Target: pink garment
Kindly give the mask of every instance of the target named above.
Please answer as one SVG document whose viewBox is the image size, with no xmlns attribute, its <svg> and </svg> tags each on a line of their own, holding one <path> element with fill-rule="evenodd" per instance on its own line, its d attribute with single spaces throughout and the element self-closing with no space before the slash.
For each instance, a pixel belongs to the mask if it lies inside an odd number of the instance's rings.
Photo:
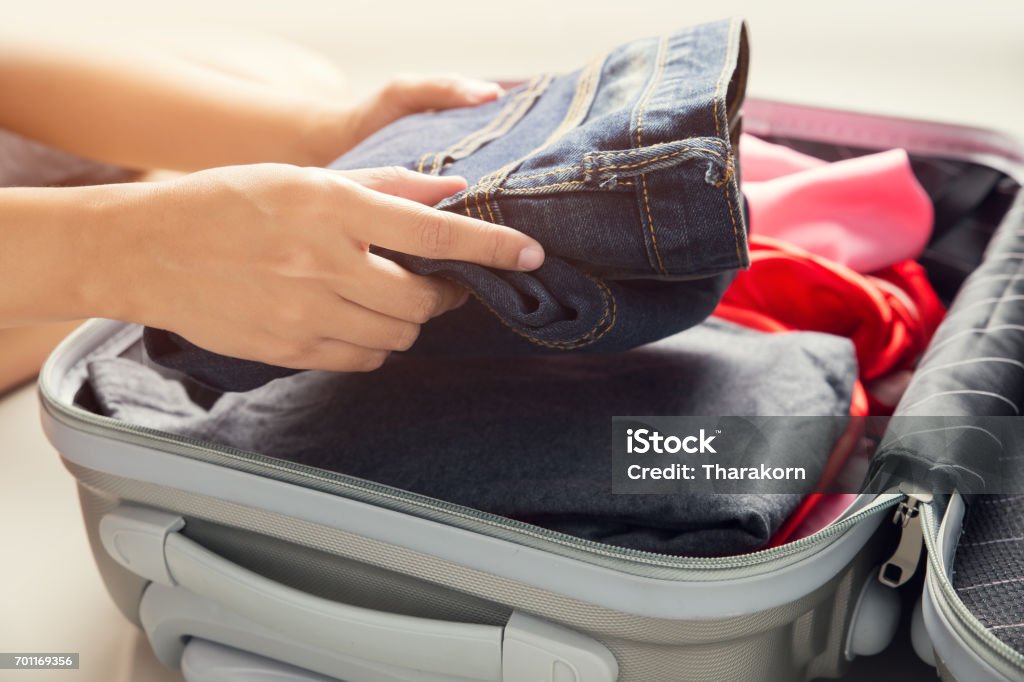
<svg viewBox="0 0 1024 682">
<path fill-rule="evenodd" d="M 740 140 L 740 159 L 743 182 L 760 182 L 827 165 L 826 161 L 804 154 L 786 146 L 770 143 L 748 134 L 742 134 Z"/>
<path fill-rule="evenodd" d="M 754 235 L 771 237 L 785 241 L 862 273 L 873 272 L 902 261 L 916 259 L 921 253 L 932 235 L 933 209 L 930 199 L 913 174 L 906 151 L 899 149 L 828 163 L 787 148 L 744 135 L 741 140 L 741 163 L 744 193 L 748 201 L 750 232 Z"/>
</svg>

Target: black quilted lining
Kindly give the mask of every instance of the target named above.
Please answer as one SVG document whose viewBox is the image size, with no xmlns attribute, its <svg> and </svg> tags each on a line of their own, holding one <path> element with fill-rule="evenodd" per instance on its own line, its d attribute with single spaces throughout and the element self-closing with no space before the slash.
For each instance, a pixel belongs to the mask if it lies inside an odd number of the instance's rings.
<svg viewBox="0 0 1024 682">
<path fill-rule="evenodd" d="M 953 585 L 964 604 L 978 620 L 1003 642 L 1024 654 L 1024 494 L 1000 496 L 975 496 L 971 501 L 954 561 Z"/>
<path fill-rule="evenodd" d="M 937 332 L 897 410 L 901 416 L 966 415 L 1018 416 L 1024 412 L 1024 193 L 1014 202 L 988 248 L 983 262 L 967 279 L 955 299 L 945 320 Z"/>
<path fill-rule="evenodd" d="M 1019 417 L 1024 415 L 1024 193 L 1018 192 L 986 249 L 982 263 L 967 277 L 927 350 L 895 412 L 896 416 L 914 418 L 894 420 L 872 462 L 872 490 L 886 489 L 897 481 L 912 481 L 936 493 L 1006 493 L 1020 491 L 1020 472 L 1013 448 L 1004 450 L 1011 441 L 995 432 L 1011 435 L 1014 431 L 1006 421 L 975 419 L 993 417 Z M 944 416 L 965 419 L 944 421 Z"/>
</svg>

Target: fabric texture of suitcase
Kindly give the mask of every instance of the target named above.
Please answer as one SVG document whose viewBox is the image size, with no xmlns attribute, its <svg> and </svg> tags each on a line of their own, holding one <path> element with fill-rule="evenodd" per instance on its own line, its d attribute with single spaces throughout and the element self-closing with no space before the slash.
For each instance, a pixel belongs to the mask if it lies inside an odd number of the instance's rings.
<svg viewBox="0 0 1024 682">
<path fill-rule="evenodd" d="M 205 640 L 349 682 L 387 680 L 625 680 L 793 680 L 841 676 L 852 657 L 876 653 L 887 644 L 899 618 L 896 593 L 877 579 L 899 533 L 887 520 L 897 508 L 921 531 L 928 554 L 927 590 L 922 601 L 925 638 L 934 641 L 939 667 L 954 680 L 984 679 L 976 668 L 950 670 L 955 651 L 967 651 L 1003 679 L 1024 679 L 1024 660 L 1011 637 L 1014 592 L 967 590 L 975 582 L 1013 579 L 971 572 L 969 543 L 957 555 L 957 577 L 949 579 L 965 503 L 960 495 L 910 498 L 898 491 L 862 495 L 857 507 L 832 526 L 798 542 L 735 557 L 687 558 L 609 547 L 382 486 L 126 424 L 91 413 L 81 391 L 89 358 L 139 355 L 140 328 L 97 320 L 66 341 L 51 358 L 40 378 L 44 428 L 78 482 L 87 531 L 108 590 L 126 616 L 143 627 L 160 659 L 169 665 L 181 666 L 188 639 Z M 923 261 L 939 292 L 951 300 L 977 265 L 1006 255 L 1022 229 L 1019 190 L 1023 155 L 1011 140 L 979 131 L 752 100 L 746 107 L 745 130 L 829 159 L 895 146 L 909 150 L 918 177 L 936 204 L 936 235 Z M 968 518 L 967 537 L 997 530 L 982 512 Z M 985 351 L 1020 361 L 1015 342 Z M 983 373 L 960 370 L 957 381 L 986 381 Z M 1018 388 L 1024 384 L 1000 372 L 998 380 Z M 927 390 L 927 384 L 915 379 L 910 391 Z M 996 504 L 977 499 L 974 510 Z"/>
<path fill-rule="evenodd" d="M 1024 504 L 1024 496 L 984 496 L 974 501 L 969 519 L 957 548 L 954 569 L 954 587 L 967 608 L 1000 640 L 1018 652 L 1024 652 L 1024 620 L 1021 606 L 1024 602 Z"/>
</svg>

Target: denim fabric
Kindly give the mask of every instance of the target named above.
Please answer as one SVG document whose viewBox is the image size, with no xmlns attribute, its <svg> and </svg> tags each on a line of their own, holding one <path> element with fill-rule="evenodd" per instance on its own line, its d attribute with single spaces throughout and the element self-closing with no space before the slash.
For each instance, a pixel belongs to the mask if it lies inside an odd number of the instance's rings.
<svg viewBox="0 0 1024 682">
<path fill-rule="evenodd" d="M 164 379 L 152 369 L 122 357 L 89 362 L 89 381 L 103 412 L 123 421 L 351 475 L 602 542 L 651 551 L 696 554 L 727 554 L 763 546 L 800 502 L 801 494 L 612 494 L 612 415 L 774 415 L 843 417 L 848 414 L 857 369 L 850 341 L 818 333 L 763 334 L 713 319 L 670 338 L 617 355 L 563 354 L 544 357 L 487 358 L 395 356 L 374 374 L 307 373 L 277 381 L 249 393 L 224 394 L 209 410 L 193 402 L 182 382 Z M 770 466 L 804 466 L 807 471 L 806 492 L 813 489 L 844 423 L 840 419 L 824 421 L 834 429 L 791 430 Z"/>
<path fill-rule="evenodd" d="M 426 325 L 415 352 L 486 353 L 556 352 L 570 350 L 617 352 L 668 336 L 707 318 L 735 270 L 748 264 L 745 223 L 738 190 L 735 147 L 745 86 L 747 55 L 744 23 L 735 20 L 710 23 L 624 45 L 577 71 L 562 76 L 540 75 L 495 101 L 480 106 L 409 116 L 383 129 L 331 165 L 338 170 L 397 165 L 425 173 L 466 176 L 469 188 L 437 204 L 438 208 L 514 227 L 543 243 L 548 259 L 537 272 L 502 272 L 463 262 L 432 260 L 378 249 L 413 272 L 450 278 L 466 285 L 480 302 L 459 314 L 443 316 Z M 192 345 L 174 336 L 149 343 L 154 359 L 221 389 L 242 390 L 289 372 L 213 357 L 198 358 Z"/>
</svg>

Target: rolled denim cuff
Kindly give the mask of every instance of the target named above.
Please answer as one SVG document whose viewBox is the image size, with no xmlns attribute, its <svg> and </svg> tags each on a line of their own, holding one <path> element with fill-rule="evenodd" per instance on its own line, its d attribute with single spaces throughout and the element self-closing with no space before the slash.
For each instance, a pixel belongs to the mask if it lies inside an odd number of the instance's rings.
<svg viewBox="0 0 1024 682">
<path fill-rule="evenodd" d="M 721 291 L 721 286 L 690 282 L 748 266 L 746 226 L 739 190 L 735 139 L 739 131 L 739 112 L 745 91 L 748 57 L 745 26 L 740 20 L 711 23 L 624 45 L 569 76 L 536 78 L 508 97 L 503 114 L 488 114 L 493 129 L 432 156 L 428 171 L 463 174 L 471 183 L 466 190 L 440 203 L 437 207 L 522 230 L 540 240 L 549 255 L 544 266 L 531 273 L 504 273 L 465 263 L 435 261 L 394 253 L 385 254 L 417 273 L 447 276 L 467 286 L 507 329 L 538 346 L 534 351 L 571 350 L 619 351 L 662 338 L 700 322 L 715 306 L 707 306 L 707 291 Z M 455 323 L 449 319 L 434 321 L 425 336 L 449 339 L 456 348 L 474 350 L 460 339 L 479 336 L 479 327 L 447 331 Z M 344 167 L 355 167 L 378 159 L 358 149 L 338 161 Z M 518 348 L 510 336 L 505 341 L 473 346 L 503 352 Z M 646 299 L 616 283 L 646 280 Z M 675 296 L 672 311 L 655 301 L 658 295 Z M 445 112 L 423 118 L 418 125 L 436 124 Z M 503 130 L 501 138 L 490 139 L 495 127 Z M 435 347 L 425 341 L 416 350 Z"/>
</svg>

